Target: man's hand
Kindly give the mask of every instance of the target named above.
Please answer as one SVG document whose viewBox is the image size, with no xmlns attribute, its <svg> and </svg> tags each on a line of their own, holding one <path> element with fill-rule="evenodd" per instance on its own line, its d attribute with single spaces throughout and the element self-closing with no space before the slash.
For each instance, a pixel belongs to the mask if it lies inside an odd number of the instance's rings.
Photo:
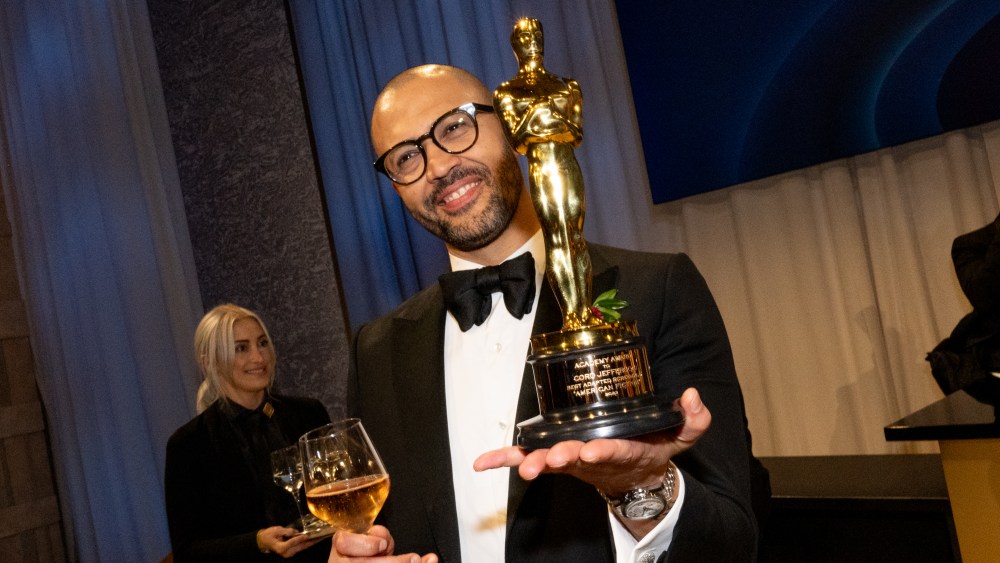
<svg viewBox="0 0 1000 563">
<path fill-rule="evenodd" d="M 711 414 L 694 388 L 688 388 L 678 401 L 685 421 L 677 428 L 628 439 L 597 439 L 586 442 L 574 441 L 560 442 L 547 449 L 529 451 L 516 447 L 507 447 L 485 453 L 475 460 L 473 467 L 475 471 L 518 466 L 519 476 L 530 481 L 543 473 L 559 473 L 571 475 L 593 485 L 600 491 L 611 496 L 616 496 L 637 487 L 654 487 L 661 483 L 668 468 L 670 459 L 691 447 L 707 430 L 711 422 Z M 640 539 L 655 527 L 659 519 L 627 521 L 618 519 L 636 539 Z"/>
<path fill-rule="evenodd" d="M 370 563 L 438 563 L 438 557 L 433 554 L 428 554 L 421 557 L 414 553 L 399 555 L 393 555 L 394 549 L 394 540 L 386 527 L 377 525 L 364 534 L 359 534 L 347 532 L 337 532 L 333 538 L 331 553 L 327 563 L 365 562 Z"/>
<path fill-rule="evenodd" d="M 550 448 L 529 451 L 516 447 L 508 447 L 484 453 L 475 460 L 473 467 L 476 471 L 505 467 L 517 467 L 521 477 L 527 480 L 535 479 L 540 473 L 558 473 L 569 474 L 593 485 L 605 494 L 616 495 L 637 487 L 655 486 L 663 479 L 670 459 L 691 447 L 707 430 L 711 421 L 711 414 L 694 388 L 688 388 L 678 401 L 684 416 L 684 423 L 678 428 L 628 439 L 597 439 L 586 442 L 574 441 L 559 442 Z"/>
</svg>

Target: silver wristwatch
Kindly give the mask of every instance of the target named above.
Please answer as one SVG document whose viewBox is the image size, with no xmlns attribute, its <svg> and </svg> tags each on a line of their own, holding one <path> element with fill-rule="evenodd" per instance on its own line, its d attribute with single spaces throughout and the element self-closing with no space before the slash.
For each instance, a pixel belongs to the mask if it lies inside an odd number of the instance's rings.
<svg viewBox="0 0 1000 563">
<path fill-rule="evenodd" d="M 633 489 L 619 496 L 610 497 L 601 492 L 602 496 L 616 513 L 623 518 L 631 520 L 656 518 L 670 510 L 673 504 L 675 481 L 675 466 L 671 461 L 661 485 L 651 488 L 645 488 L 641 487 Z"/>
</svg>

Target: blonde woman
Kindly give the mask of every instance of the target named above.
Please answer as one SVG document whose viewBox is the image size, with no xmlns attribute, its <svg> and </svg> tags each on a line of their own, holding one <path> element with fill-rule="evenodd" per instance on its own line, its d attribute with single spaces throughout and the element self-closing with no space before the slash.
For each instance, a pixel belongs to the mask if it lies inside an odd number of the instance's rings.
<svg viewBox="0 0 1000 563">
<path fill-rule="evenodd" d="M 256 313 L 233 304 L 223 304 L 209 310 L 197 327 L 194 340 L 196 357 L 205 380 L 198 398 L 198 415 L 175 432 L 168 441 L 165 481 L 168 520 L 175 561 L 263 561 L 293 557 L 298 561 L 325 561 L 329 550 L 329 541 L 309 539 L 287 525 L 299 517 L 292 496 L 274 483 L 270 463 L 270 452 L 294 443 L 301 434 L 329 422 L 329 416 L 319 400 L 277 395 L 270 391 L 275 376 L 276 354 L 265 324 Z"/>
</svg>

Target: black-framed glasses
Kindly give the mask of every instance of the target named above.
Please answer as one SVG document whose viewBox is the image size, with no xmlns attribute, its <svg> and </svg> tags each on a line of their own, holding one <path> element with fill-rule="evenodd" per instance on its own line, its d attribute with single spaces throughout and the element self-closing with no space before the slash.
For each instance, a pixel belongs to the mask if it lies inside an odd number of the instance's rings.
<svg viewBox="0 0 1000 563">
<path fill-rule="evenodd" d="M 402 186 L 413 184 L 425 174 L 427 159 L 423 142 L 430 138 L 440 149 L 450 154 L 459 154 L 471 148 L 478 140 L 478 124 L 476 120 L 476 113 L 494 113 L 494 107 L 477 103 L 467 103 L 444 114 L 435 121 L 428 132 L 415 139 L 400 142 L 381 155 L 373 164 L 375 169 L 389 177 L 395 183 Z"/>
</svg>

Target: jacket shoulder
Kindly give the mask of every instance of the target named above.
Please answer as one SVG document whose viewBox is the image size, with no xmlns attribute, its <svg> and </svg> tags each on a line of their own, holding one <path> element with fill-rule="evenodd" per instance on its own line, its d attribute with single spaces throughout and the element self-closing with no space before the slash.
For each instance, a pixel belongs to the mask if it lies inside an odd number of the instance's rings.
<svg viewBox="0 0 1000 563">
<path fill-rule="evenodd" d="M 272 394 L 272 398 L 279 404 L 280 413 L 284 413 L 282 426 L 287 426 L 286 430 L 293 433 L 288 438 L 296 438 L 303 433 L 330 422 L 329 414 L 324 404 L 319 400 L 309 397 Z"/>
<path fill-rule="evenodd" d="M 272 393 L 272 398 L 276 399 L 276 400 L 288 405 L 290 408 L 308 410 L 325 409 L 322 402 L 317 399 L 310 397 L 290 395 L 278 394 Z"/>
<path fill-rule="evenodd" d="M 662 282 L 667 275 L 701 277 L 696 266 L 686 253 L 672 253 L 650 252 L 632 250 L 592 243 L 588 243 L 588 249 L 590 253 L 595 273 L 600 270 L 612 268 L 617 269 L 617 277 L 625 279 L 658 279 Z"/>
<path fill-rule="evenodd" d="M 206 410 L 199 414 L 177 429 L 168 439 L 166 448 L 168 464 L 169 460 L 190 457 L 197 457 L 202 455 L 213 448 L 212 441 L 213 427 L 217 427 L 220 423 L 218 404 L 212 404 Z"/>
<path fill-rule="evenodd" d="M 401 320 L 413 322 L 425 320 L 428 315 L 439 314 L 443 316 L 444 310 L 443 300 L 440 285 L 435 283 L 412 296 L 388 313 L 364 324 L 359 328 L 356 334 L 356 342 L 362 342 L 373 338 L 378 340 L 387 335 L 394 322 Z"/>
</svg>

